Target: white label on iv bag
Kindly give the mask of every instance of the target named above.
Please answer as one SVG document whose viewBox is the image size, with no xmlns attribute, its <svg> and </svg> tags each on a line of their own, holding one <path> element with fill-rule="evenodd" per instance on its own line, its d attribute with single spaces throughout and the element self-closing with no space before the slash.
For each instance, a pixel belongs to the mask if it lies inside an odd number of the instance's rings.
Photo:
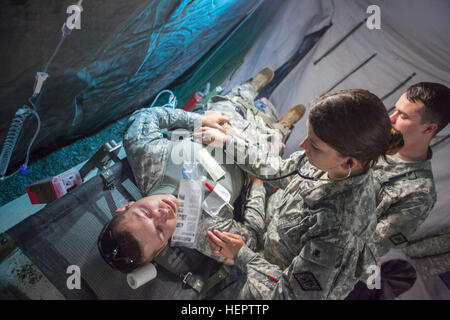
<svg viewBox="0 0 450 320">
<path fill-rule="evenodd" d="M 178 197 L 179 202 L 179 206 L 177 218 L 177 225 L 174 233 L 171 239 L 171 243 L 176 243 L 176 245 L 180 245 L 192 248 L 195 247 L 197 239 L 198 226 L 201 213 L 202 195 L 202 190 L 203 186 L 202 182 L 182 179 L 180 182 Z"/>
</svg>

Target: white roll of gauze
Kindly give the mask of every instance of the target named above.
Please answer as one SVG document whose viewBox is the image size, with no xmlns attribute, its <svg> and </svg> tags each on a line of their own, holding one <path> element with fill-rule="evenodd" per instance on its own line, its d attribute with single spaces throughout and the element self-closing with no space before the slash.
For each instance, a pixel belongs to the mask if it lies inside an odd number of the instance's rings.
<svg viewBox="0 0 450 320">
<path fill-rule="evenodd" d="M 198 150 L 195 155 L 195 159 L 202 164 L 202 165 L 207 171 L 214 181 L 218 180 L 225 175 L 225 172 L 207 150 L 207 149 L 203 148 L 203 149 Z"/>
<path fill-rule="evenodd" d="M 139 268 L 128 274 L 127 275 L 127 282 L 129 286 L 133 289 L 136 289 L 154 279 L 157 275 L 157 271 L 155 266 L 151 263 Z"/>
</svg>

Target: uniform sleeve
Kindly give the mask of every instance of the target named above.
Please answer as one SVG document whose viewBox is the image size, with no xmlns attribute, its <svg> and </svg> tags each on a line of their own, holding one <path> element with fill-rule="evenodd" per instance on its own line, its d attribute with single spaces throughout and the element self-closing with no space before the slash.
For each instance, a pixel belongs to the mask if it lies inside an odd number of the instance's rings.
<svg viewBox="0 0 450 320">
<path fill-rule="evenodd" d="M 258 244 L 265 230 L 265 213 L 266 191 L 263 185 L 256 183 L 252 183 L 251 187 L 246 197 L 247 201 L 244 206 L 243 221 L 239 222 L 233 219 L 233 225 L 230 231 L 231 233 L 240 234 L 247 246 L 254 250 L 258 249 Z"/>
<path fill-rule="evenodd" d="M 126 154 L 136 180 L 138 186 L 143 195 L 146 195 L 157 182 L 161 180 L 167 159 L 168 140 L 164 138 L 160 130 L 164 128 L 176 127 L 181 128 L 192 129 L 196 124 L 200 125 L 201 121 L 199 115 L 186 112 L 184 110 L 155 107 L 157 108 L 143 108 L 133 113 L 129 118 L 123 141 Z"/>
<path fill-rule="evenodd" d="M 156 140 L 163 139 L 163 136 L 160 131 L 161 129 L 178 127 L 188 129 L 193 129 L 195 125 L 201 126 L 201 120 L 199 115 L 194 113 L 190 113 L 180 109 L 176 109 L 156 107 L 154 108 L 146 108 L 140 109 L 132 114 L 129 119 L 125 133 L 124 140 L 129 150 L 137 142 L 138 147 Z"/>
<path fill-rule="evenodd" d="M 431 194 L 415 192 L 417 193 L 409 194 L 407 198 L 403 198 L 390 206 L 388 210 L 379 218 L 376 229 L 375 240 L 377 247 L 379 256 L 383 256 L 392 248 L 401 248 L 406 244 L 413 234 L 426 218 L 429 214 L 434 205 L 435 202 Z"/>
<path fill-rule="evenodd" d="M 235 259 L 235 264 L 247 274 L 247 281 L 243 289 L 243 296 L 249 299 L 282 299 L 303 300 L 344 299 L 353 288 L 356 282 L 354 265 L 359 258 L 356 250 L 350 250 L 346 253 L 344 249 L 337 247 L 331 242 L 314 239 L 308 241 L 302 249 L 300 253 L 284 271 L 279 266 L 271 264 L 259 255 L 255 253 L 246 246 L 242 247 Z M 273 280 L 274 276 L 278 281 Z"/>
<path fill-rule="evenodd" d="M 218 216 L 214 217 L 209 216 L 207 213 L 202 214 L 200 223 L 199 224 L 199 235 L 203 237 L 207 237 L 207 231 L 215 229 L 241 235 L 241 236 L 248 247 L 252 250 L 257 250 L 258 244 L 258 240 L 261 236 L 264 229 L 264 214 L 265 192 L 265 187 L 253 183 L 247 198 L 249 200 L 245 206 L 243 222 L 237 221 L 233 219 L 233 214 L 226 206 L 222 209 Z M 197 250 L 217 260 L 222 261 L 222 258 L 217 258 L 210 250 L 207 240 L 203 238 L 197 242 Z"/>
<path fill-rule="evenodd" d="M 290 173 L 298 167 L 302 166 L 306 161 L 306 157 L 304 156 L 304 152 L 294 152 L 288 159 L 284 159 L 279 156 L 275 156 L 249 143 L 233 137 L 227 134 L 227 140 L 225 146 L 226 153 L 230 156 L 241 166 L 255 174 L 265 177 L 279 177 Z M 288 184 L 290 180 L 289 178 L 271 181 L 266 182 L 273 186 L 280 188 L 285 188 Z"/>
</svg>

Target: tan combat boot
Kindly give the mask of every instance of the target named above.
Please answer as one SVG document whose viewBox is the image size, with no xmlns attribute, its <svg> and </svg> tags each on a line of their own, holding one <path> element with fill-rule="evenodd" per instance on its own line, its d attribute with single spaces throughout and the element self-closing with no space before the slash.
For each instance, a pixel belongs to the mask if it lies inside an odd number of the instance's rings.
<svg viewBox="0 0 450 320">
<path fill-rule="evenodd" d="M 271 82 L 275 74 L 273 69 L 269 68 L 265 68 L 259 72 L 251 81 L 251 84 L 255 89 L 258 92 Z"/>
<path fill-rule="evenodd" d="M 302 104 L 297 104 L 293 106 L 285 113 L 285 114 L 278 119 L 278 122 L 283 124 L 290 128 L 291 127 L 298 121 L 302 118 L 304 114 L 306 109 L 304 105 Z"/>
</svg>

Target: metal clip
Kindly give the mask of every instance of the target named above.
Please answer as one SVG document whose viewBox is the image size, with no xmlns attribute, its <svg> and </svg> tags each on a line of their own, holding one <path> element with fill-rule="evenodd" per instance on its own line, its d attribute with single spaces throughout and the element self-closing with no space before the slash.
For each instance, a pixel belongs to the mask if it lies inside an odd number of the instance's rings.
<svg viewBox="0 0 450 320">
<path fill-rule="evenodd" d="M 114 177 L 113 172 L 109 169 L 108 169 L 101 172 L 100 175 L 104 183 L 104 186 L 105 190 L 111 190 L 115 188 L 113 181 L 114 181 Z"/>
<path fill-rule="evenodd" d="M 187 286 L 190 287 L 191 287 L 188 283 L 188 282 L 190 279 L 192 275 L 192 272 L 188 272 L 184 277 L 182 281 L 183 285 L 182 286 L 184 290 Z"/>
<path fill-rule="evenodd" d="M 80 170 L 80 174 L 83 179 L 90 171 L 96 168 L 101 171 L 106 170 L 109 166 L 110 162 L 119 162 L 118 154 L 120 150 L 121 144 L 117 144 L 113 139 L 103 145 L 88 161 Z"/>
</svg>

